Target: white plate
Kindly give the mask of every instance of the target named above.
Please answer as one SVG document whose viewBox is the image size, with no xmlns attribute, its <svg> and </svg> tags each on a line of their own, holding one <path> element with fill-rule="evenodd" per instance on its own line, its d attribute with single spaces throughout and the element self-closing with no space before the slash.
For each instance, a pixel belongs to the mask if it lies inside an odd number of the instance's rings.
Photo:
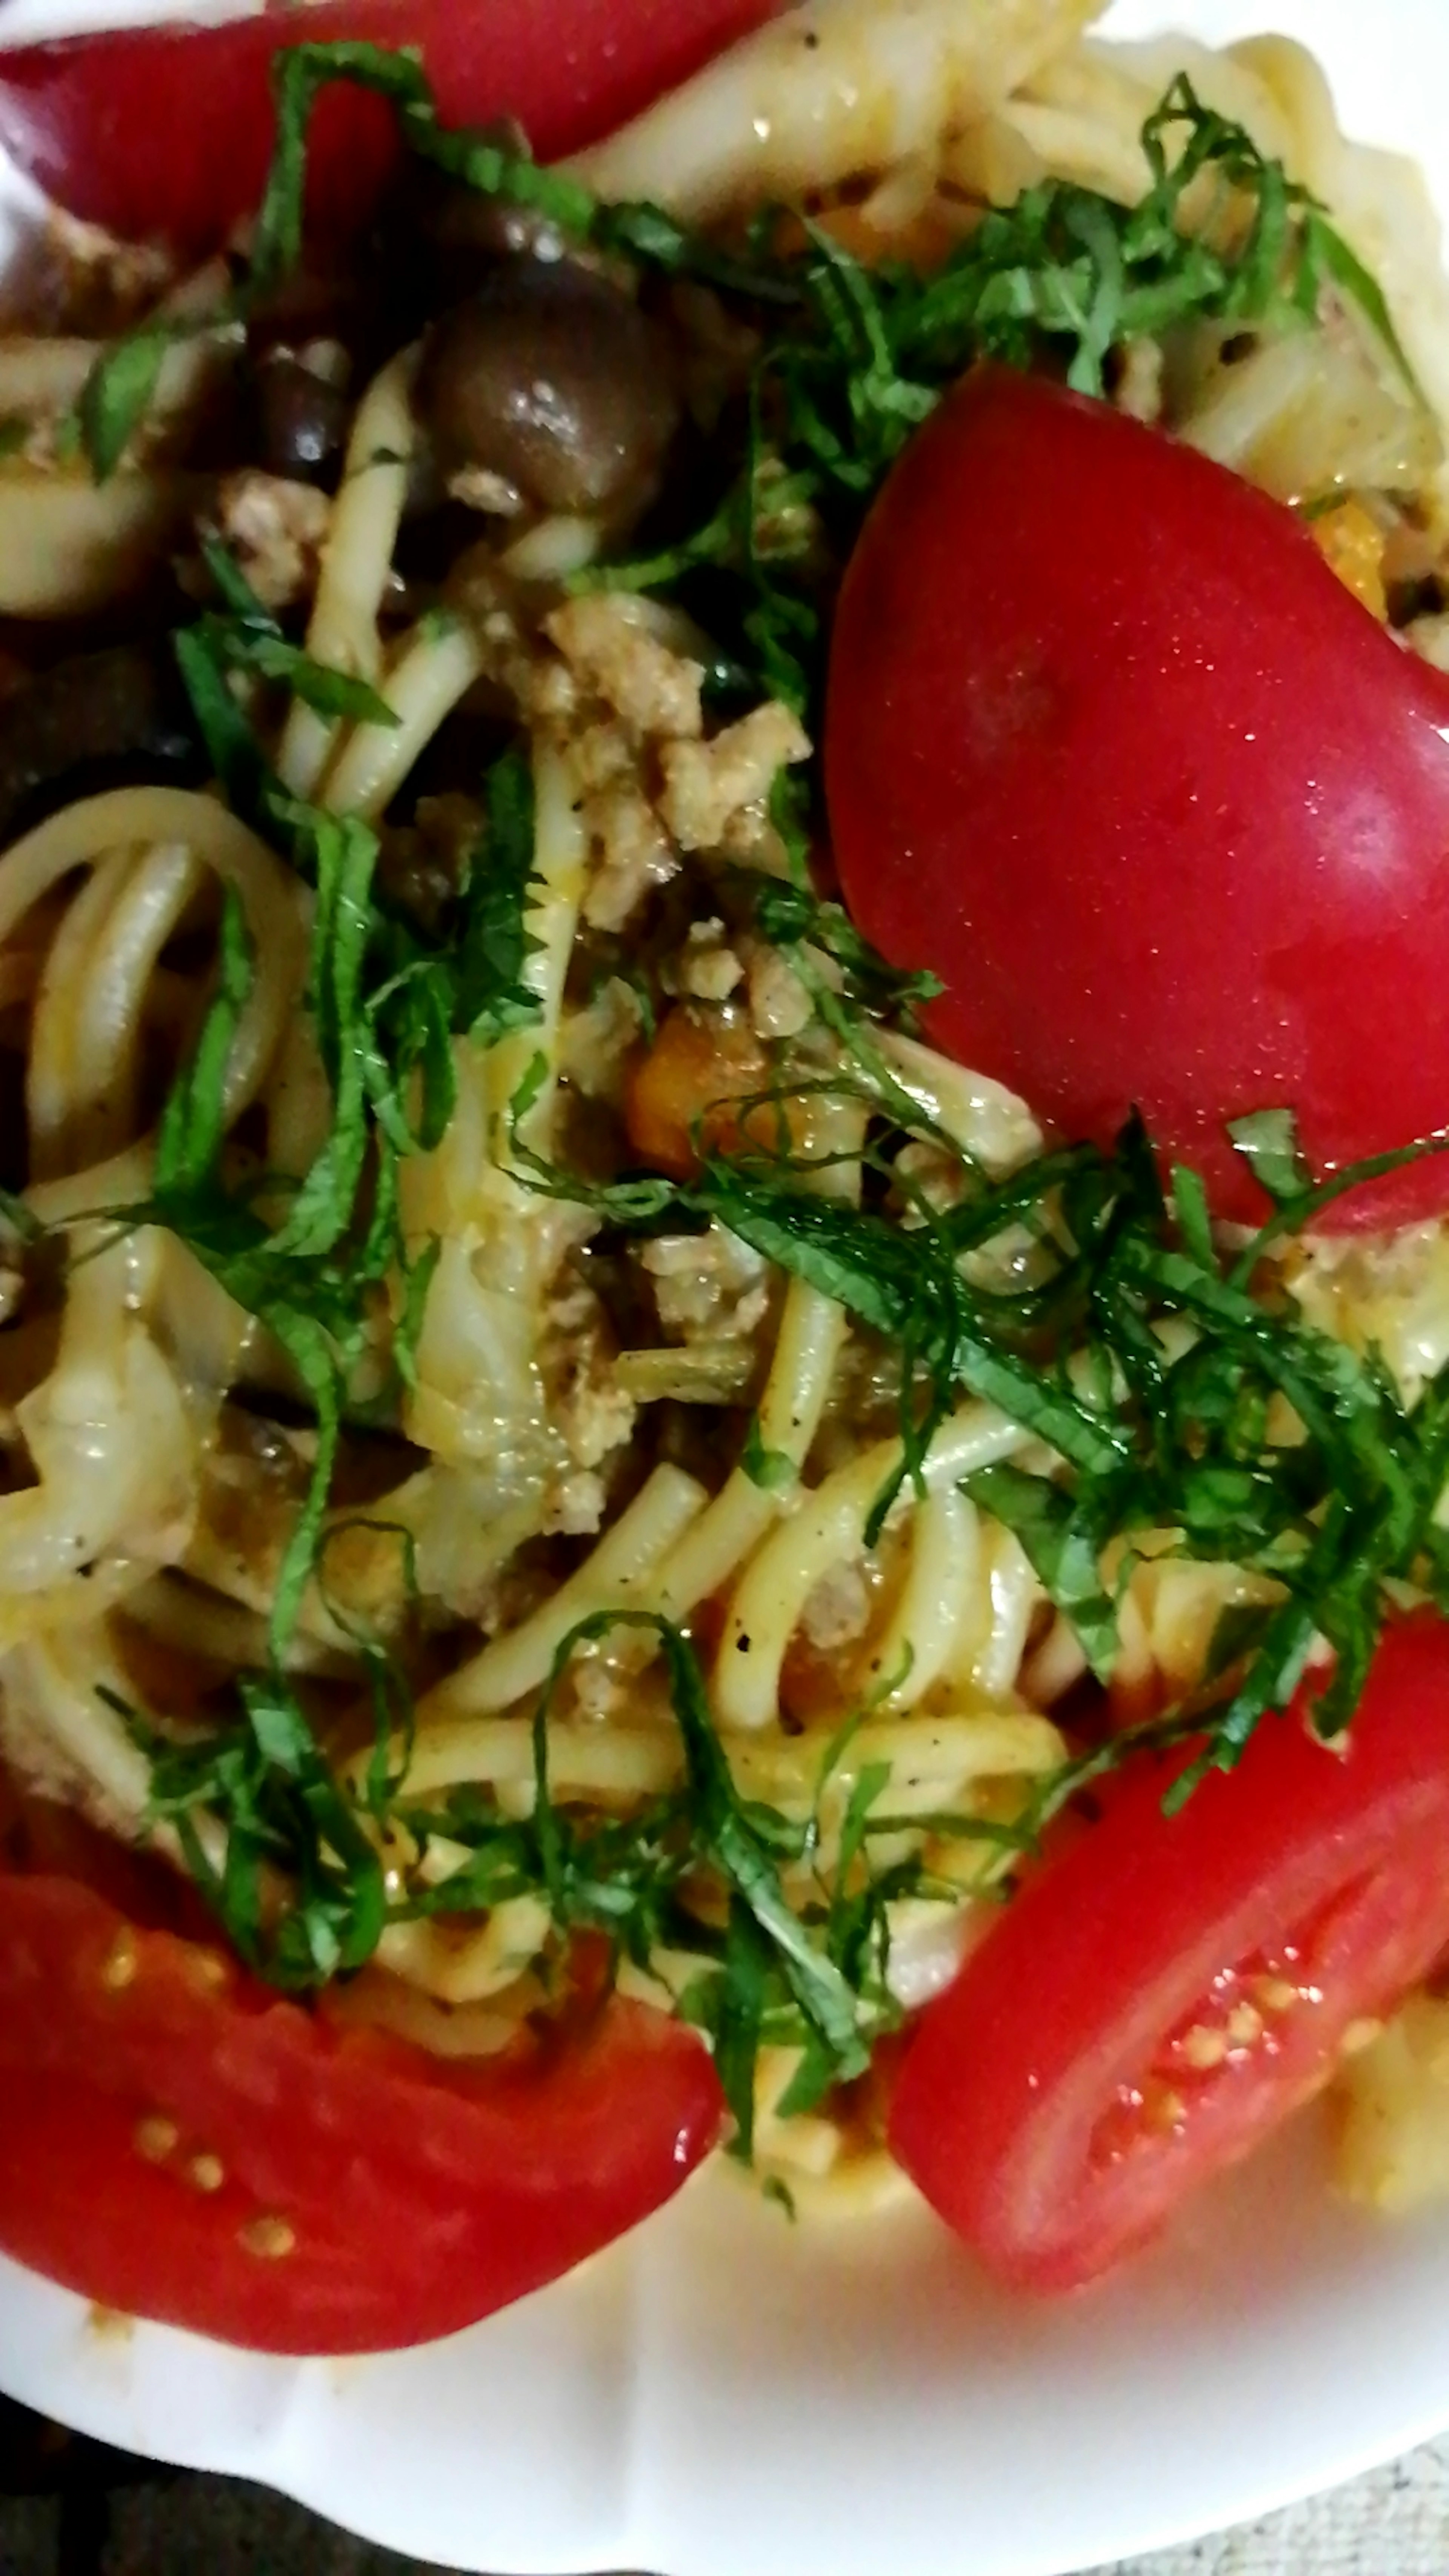
<svg viewBox="0 0 1449 2576">
<path fill-rule="evenodd" d="M 228 2352 L 163 2329 L 99 2327 L 82 2302 L 0 2262 L 0 2386 L 41 2410 L 131 2450 L 263 2480 L 380 2542 L 457 2567 L 557 2576 L 608 2565 L 690 2576 L 883 2576 L 912 2565 L 1053 2576 L 1258 2514 L 1375 2463 L 1449 2425 L 1449 2218 L 1390 2231 L 1333 2204 L 1311 2126 L 1198 2207 L 1172 2242 L 1126 2279 L 1069 2305 L 1037 2310 L 987 2292 L 933 2220 L 913 2210 L 874 2230 L 797 2235 L 728 2176 L 704 2175 L 666 2215 L 570 2281 L 468 2335 L 419 2354 L 344 2365 L 279 2363 Z M 1419 151 L 1449 208 L 1449 5 L 1435 0 L 1177 0 L 1176 21 L 1213 40 L 1278 24 L 1317 46 L 1357 131 Z M 101 0 L 12 0 L 4 25 L 17 31 L 107 15 Z M 1165 22 L 1165 0 L 1120 0 L 1111 24 L 1141 34 Z"/>
</svg>

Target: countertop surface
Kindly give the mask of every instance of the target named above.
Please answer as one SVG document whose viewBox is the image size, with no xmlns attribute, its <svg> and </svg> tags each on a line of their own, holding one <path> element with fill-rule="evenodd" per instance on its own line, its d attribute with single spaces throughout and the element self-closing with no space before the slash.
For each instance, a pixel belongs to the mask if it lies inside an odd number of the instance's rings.
<svg viewBox="0 0 1449 2576">
<path fill-rule="evenodd" d="M 1324 2496 L 1258 2523 L 1179 2549 L 1094 2571 L 1094 2576 L 1449 2576 L 1449 2443 L 1447 2439 Z"/>
</svg>

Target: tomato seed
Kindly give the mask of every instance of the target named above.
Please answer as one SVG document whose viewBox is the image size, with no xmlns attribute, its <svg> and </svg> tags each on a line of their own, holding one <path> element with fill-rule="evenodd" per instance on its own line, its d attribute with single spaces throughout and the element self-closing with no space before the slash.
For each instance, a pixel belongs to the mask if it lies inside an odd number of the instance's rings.
<svg viewBox="0 0 1449 2576">
<path fill-rule="evenodd" d="M 1153 2083 L 1145 2089 L 1142 2107 L 1143 2117 L 1153 2128 L 1167 2130 L 1179 2128 L 1186 2116 L 1186 2106 L 1182 2095 L 1168 2086 Z"/>
<path fill-rule="evenodd" d="M 1266 2014 L 1282 2014 L 1291 2009 L 1300 1999 L 1300 1989 L 1283 1977 L 1265 1975 L 1253 1979 L 1252 1991 L 1257 2004 Z"/>
<path fill-rule="evenodd" d="M 123 1991 L 133 1983 L 138 1972 L 139 1961 L 137 1945 L 133 1932 L 127 1927 L 118 1932 L 108 1951 L 101 1970 L 101 1983 L 111 1992 Z"/>
<path fill-rule="evenodd" d="M 1196 2072 L 1210 2072 L 1222 2064 L 1228 2053 L 1228 2039 L 1222 2030 L 1199 2024 L 1189 2029 L 1180 2042 L 1180 2051 L 1189 2066 Z"/>
<path fill-rule="evenodd" d="M 1264 2029 L 1263 2016 L 1253 2004 L 1245 2002 L 1237 2004 L 1227 2017 L 1226 2030 L 1228 2040 L 1235 2047 L 1252 2047 L 1262 2038 Z"/>
<path fill-rule="evenodd" d="M 180 2133 L 175 2123 L 161 2115 L 141 2119 L 136 2128 L 133 2143 L 143 2160 L 158 2164 L 168 2161 L 179 2145 Z"/>
<path fill-rule="evenodd" d="M 296 2246 L 295 2230 L 284 2220 L 268 2216 L 250 2222 L 239 2231 L 239 2240 L 244 2250 L 262 2260 L 280 2260 L 291 2254 Z"/>
<path fill-rule="evenodd" d="M 221 2189 L 225 2180 L 225 2167 L 215 2154 L 203 2153 L 192 2158 L 187 2167 L 188 2178 L 197 2190 L 209 2195 Z"/>
</svg>

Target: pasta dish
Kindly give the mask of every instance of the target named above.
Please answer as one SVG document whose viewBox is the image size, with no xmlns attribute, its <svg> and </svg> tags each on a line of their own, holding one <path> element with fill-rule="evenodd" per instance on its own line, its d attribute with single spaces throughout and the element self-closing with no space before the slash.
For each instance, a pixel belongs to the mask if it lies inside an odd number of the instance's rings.
<svg viewBox="0 0 1449 2576">
<path fill-rule="evenodd" d="M 1440 1959 L 1448 1944 L 1449 1047 L 1438 1031 L 1449 924 L 1449 291 L 1417 174 L 1344 138 L 1318 67 L 1288 42 L 1104 44 L 1088 0 L 818 0 L 776 19 L 729 9 L 578 141 L 501 33 L 488 97 L 462 97 L 343 0 L 245 36 L 272 128 L 269 176 L 248 205 L 96 206 L 87 163 L 31 162 L 68 207 L 33 246 L 0 350 L 0 1473 L 0 2245 L 98 2300 L 274 2350 L 363 2350 L 449 2331 L 548 2281 L 650 2212 L 717 2148 L 802 2224 L 867 2214 L 919 2186 L 988 2267 L 1023 2288 L 1070 2288 L 1130 2253 L 1190 2186 L 1330 2085 L 1345 2187 L 1394 2207 L 1449 2181 Z M 26 103 L 203 69 L 232 30 L 90 39 L 0 63 L 2 129 L 27 158 Z"/>
</svg>

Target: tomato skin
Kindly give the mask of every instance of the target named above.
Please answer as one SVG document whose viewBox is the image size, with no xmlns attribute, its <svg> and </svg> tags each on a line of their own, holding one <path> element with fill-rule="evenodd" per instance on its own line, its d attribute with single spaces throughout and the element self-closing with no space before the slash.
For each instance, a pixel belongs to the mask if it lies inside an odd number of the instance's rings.
<svg viewBox="0 0 1449 2576">
<path fill-rule="evenodd" d="M 1400 648 L 1340 583 L 1289 513 L 1216 464 L 1100 404 L 1004 369 L 981 368 L 953 393 L 911 444 L 873 512 L 846 578 L 837 621 L 827 723 L 827 791 L 836 859 L 853 916 L 893 962 L 935 968 L 950 988 L 925 1016 L 932 1036 L 953 1055 L 1013 1086 L 1068 1135 L 1108 1143 L 1135 1102 L 1167 1161 L 1195 1163 L 1221 1216 L 1261 1223 L 1268 1203 L 1222 1132 L 1224 1120 L 1262 1107 L 1293 1107 L 1313 1166 L 1327 1170 L 1440 1130 L 1449 1112 L 1449 683 Z M 1449 1164 L 1436 1158 L 1351 1196 L 1331 1224 L 1394 1223 L 1449 1205 Z"/>
<path fill-rule="evenodd" d="M 193 254 L 210 250 L 258 203 L 275 130 L 267 76 L 280 47 L 348 38 L 420 46 L 444 118 L 476 126 L 507 114 L 521 120 L 540 159 L 560 158 L 615 129 L 767 16 L 778 0 L 594 0 L 320 0 L 218 25 L 127 30 L 9 50 L 0 57 L 0 144 L 39 185 L 72 212 L 128 237 L 161 236 Z M 327 226 L 344 230 L 368 213 L 396 156 L 392 115 L 378 99 L 340 88 L 321 101 L 310 128 L 309 206 Z"/>
<path fill-rule="evenodd" d="M 1449 1945 L 1449 1626 L 1426 1616 L 1398 1625 L 1383 1638 L 1345 1753 L 1324 1749 L 1307 1735 L 1302 1694 L 1288 1716 L 1266 1720 L 1235 1774 L 1209 1776 L 1174 1819 L 1160 1805 L 1173 1768 L 1142 1756 L 1101 1791 L 1102 1820 L 1070 1840 L 1028 1880 L 910 2040 L 891 2118 L 890 2145 L 930 2201 L 990 2269 L 1014 2287 L 1059 2292 L 1099 2275 L 1151 2238 L 1192 2187 L 1248 2152 L 1331 2075 L 1349 2025 L 1393 2008 Z M 1190 2052 L 1246 2003 L 1263 2027 L 1204 2068 Z"/>
<path fill-rule="evenodd" d="M 343 2354 L 402 2347 L 457 2331 L 559 2276 L 668 2200 L 716 2141 L 724 2118 L 718 2080 L 699 2040 L 663 2016 L 612 1998 L 577 2036 L 471 2069 L 373 2031 L 331 2024 L 259 1986 L 206 1945 L 135 1926 L 97 1890 L 56 1875 L 0 1875 L 0 2248 L 100 2304 L 262 2351 Z"/>
</svg>

